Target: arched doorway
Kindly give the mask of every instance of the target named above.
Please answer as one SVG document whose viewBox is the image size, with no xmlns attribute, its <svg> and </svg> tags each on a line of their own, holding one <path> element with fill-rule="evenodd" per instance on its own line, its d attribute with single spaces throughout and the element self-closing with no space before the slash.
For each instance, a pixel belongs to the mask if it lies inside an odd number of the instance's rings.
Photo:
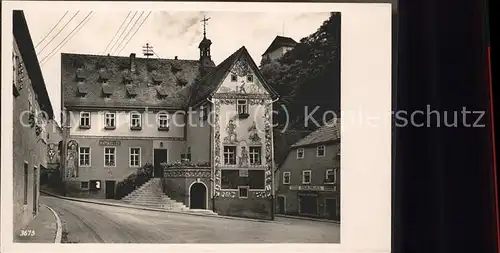
<svg viewBox="0 0 500 253">
<path fill-rule="evenodd" d="M 206 186 L 202 183 L 196 182 L 198 183 L 193 183 L 190 188 L 190 209 L 206 209 L 206 198 L 207 190 Z"/>
</svg>

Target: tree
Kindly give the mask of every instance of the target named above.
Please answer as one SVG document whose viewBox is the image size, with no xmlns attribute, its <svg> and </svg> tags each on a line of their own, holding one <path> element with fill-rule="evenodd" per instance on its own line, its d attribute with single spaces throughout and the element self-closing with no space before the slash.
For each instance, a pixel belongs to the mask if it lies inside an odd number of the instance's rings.
<svg viewBox="0 0 500 253">
<path fill-rule="evenodd" d="M 340 108 L 340 13 L 331 13 L 330 17 L 313 34 L 301 39 L 299 44 L 293 49 L 287 52 L 281 59 L 271 62 L 262 62 L 261 70 L 268 83 L 280 94 L 280 100 L 274 104 L 275 108 L 273 109 L 279 112 L 274 118 L 278 126 L 284 126 L 289 119 L 288 125 L 296 129 L 301 129 L 305 128 L 304 124 L 305 110 L 306 106 L 311 112 L 317 106 L 319 107 L 313 117 L 316 121 L 321 122 L 326 111 L 333 111 L 339 118 Z M 284 112 L 285 108 L 289 115 L 288 120 Z M 316 126 L 310 125 L 309 129 L 313 130 Z"/>
</svg>

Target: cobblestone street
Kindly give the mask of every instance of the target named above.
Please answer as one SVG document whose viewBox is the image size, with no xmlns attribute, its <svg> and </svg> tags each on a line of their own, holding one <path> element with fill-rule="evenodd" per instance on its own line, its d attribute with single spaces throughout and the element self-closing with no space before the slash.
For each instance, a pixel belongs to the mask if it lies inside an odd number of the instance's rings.
<svg viewBox="0 0 500 253">
<path fill-rule="evenodd" d="M 59 215 L 62 221 L 64 230 L 63 235 L 63 242 L 76 243 L 338 243 L 340 239 L 340 225 L 334 223 L 285 218 L 278 218 L 274 221 L 268 222 L 260 222 L 188 215 L 138 210 L 126 208 L 71 201 L 42 195 L 40 202 L 51 206 Z"/>
</svg>

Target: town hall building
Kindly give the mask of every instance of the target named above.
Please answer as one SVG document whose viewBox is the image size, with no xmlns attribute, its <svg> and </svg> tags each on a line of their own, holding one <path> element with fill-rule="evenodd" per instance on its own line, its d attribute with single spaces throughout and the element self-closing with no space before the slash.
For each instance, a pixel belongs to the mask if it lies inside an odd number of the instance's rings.
<svg viewBox="0 0 500 253">
<path fill-rule="evenodd" d="M 76 197 L 115 198 L 117 184 L 146 164 L 153 164 L 153 177 L 162 179 L 164 194 L 180 196 L 177 200 L 189 208 L 207 209 L 225 215 L 271 219 L 273 215 L 273 167 L 272 103 L 276 101 L 277 95 L 267 84 L 244 45 L 216 66 L 211 58 L 210 48 L 212 43 L 205 34 L 199 45 L 199 59 L 194 60 L 178 59 L 141 58 L 132 53 L 129 57 L 103 55 L 61 54 L 62 106 L 66 118 L 63 128 L 65 153 L 62 158 L 64 179 L 68 194 Z M 187 159 L 192 164 L 205 164 L 204 166 L 165 168 L 164 164 L 172 164 Z M 201 201 L 193 202 L 195 193 Z"/>
</svg>

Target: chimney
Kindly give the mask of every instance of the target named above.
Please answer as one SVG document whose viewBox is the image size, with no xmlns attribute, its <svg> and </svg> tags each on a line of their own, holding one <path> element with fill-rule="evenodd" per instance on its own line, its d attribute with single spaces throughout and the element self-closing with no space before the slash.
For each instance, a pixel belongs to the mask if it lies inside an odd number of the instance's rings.
<svg viewBox="0 0 500 253">
<path fill-rule="evenodd" d="M 135 53 L 131 53 L 130 56 L 130 71 L 135 71 L 136 64 L 135 63 L 135 59 L 136 55 Z"/>
</svg>

